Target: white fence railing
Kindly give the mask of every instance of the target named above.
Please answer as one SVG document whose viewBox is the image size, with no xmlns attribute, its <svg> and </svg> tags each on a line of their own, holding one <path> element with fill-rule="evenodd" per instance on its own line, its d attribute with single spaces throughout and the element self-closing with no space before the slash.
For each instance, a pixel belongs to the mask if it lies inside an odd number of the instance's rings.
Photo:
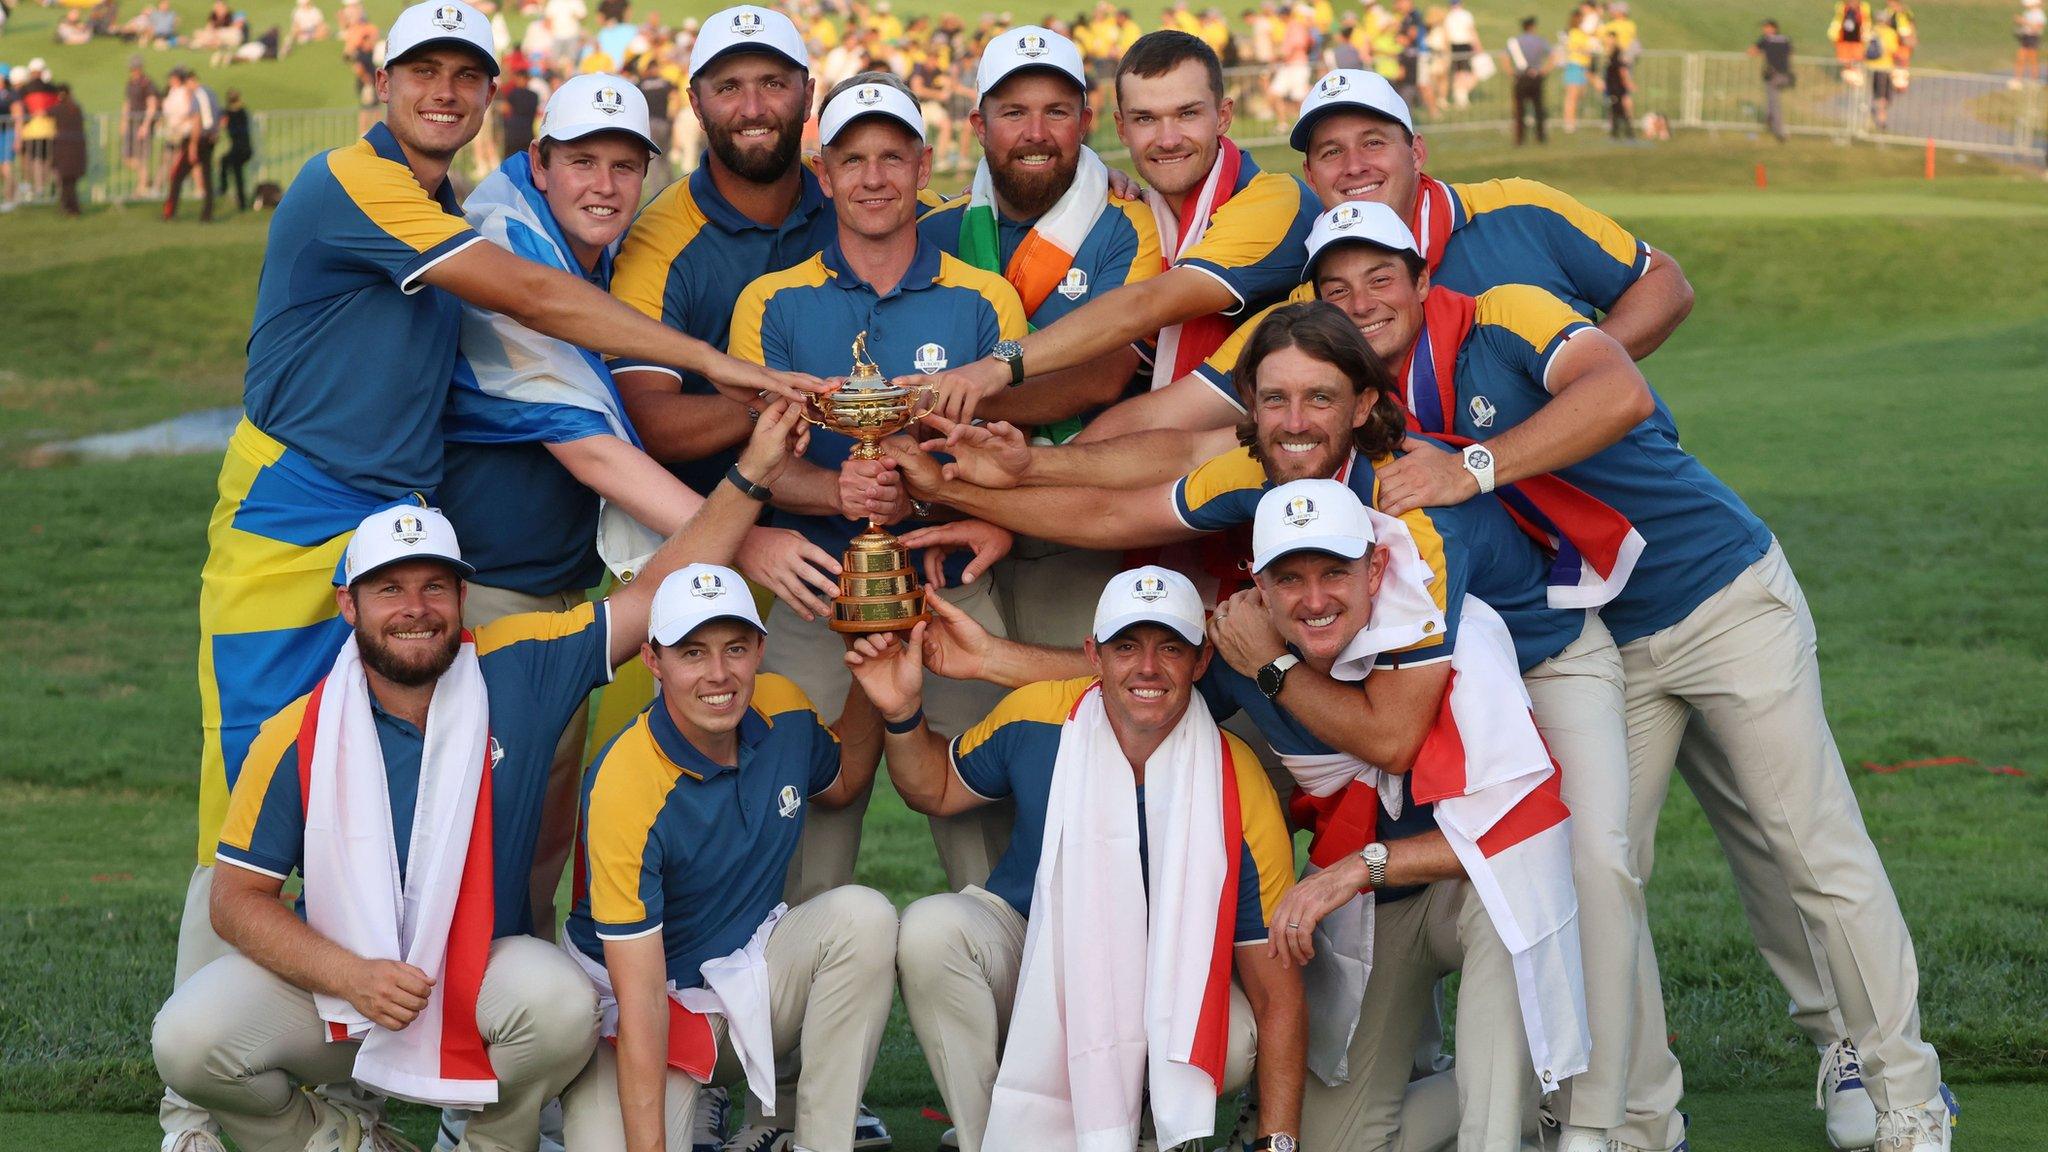
<svg viewBox="0 0 2048 1152">
<path fill-rule="evenodd" d="M 1785 128 L 1793 134 L 1851 140 L 1919 143 L 1930 139 L 1940 148 L 1985 154 L 2039 167 L 2048 151 L 2048 89 L 2037 83 L 2014 88 L 2008 76 L 1912 69 L 1907 86 L 1893 96 L 1885 126 L 1878 126 L 1868 78 L 1846 82 L 1835 61 L 1813 58 L 1794 61 L 1795 84 L 1780 92 Z M 1672 130 L 1754 131 L 1763 126 L 1766 94 L 1758 59 L 1739 53 L 1649 51 L 1636 61 L 1634 107 L 1637 117 L 1661 114 Z M 287 184 L 309 157 L 355 140 L 366 124 L 355 109 L 261 111 L 251 115 L 253 153 L 244 170 L 251 195 L 260 183 Z M 166 166 L 161 139 L 125 139 L 120 115 L 87 116 L 87 171 L 78 192 L 87 203 L 117 204 L 161 199 Z M 1417 109 L 1418 121 L 1430 132 L 1505 130 L 1512 120 L 1510 85 L 1504 74 L 1476 87 L 1466 105 Z M 1226 81 L 1239 109 L 1234 137 L 1246 146 L 1279 143 L 1286 139 L 1265 91 L 1269 73 L 1260 67 L 1230 69 Z M 42 143 L 23 142 L 17 161 L 14 200 L 54 202 L 57 184 Z M 1605 130 L 1605 101 L 1596 89 L 1587 88 L 1579 108 L 1582 132 Z M 215 147 L 215 196 L 233 198 L 220 184 L 219 164 L 229 147 L 224 139 Z M 1562 96 L 1555 72 L 1545 94 L 1554 122 Z M 453 169 L 465 186 L 473 177 L 473 158 L 466 154 Z M 1112 150 L 1116 145 L 1104 114 L 1097 144 Z M 197 198 L 196 180 L 187 179 L 185 198 Z"/>
</svg>

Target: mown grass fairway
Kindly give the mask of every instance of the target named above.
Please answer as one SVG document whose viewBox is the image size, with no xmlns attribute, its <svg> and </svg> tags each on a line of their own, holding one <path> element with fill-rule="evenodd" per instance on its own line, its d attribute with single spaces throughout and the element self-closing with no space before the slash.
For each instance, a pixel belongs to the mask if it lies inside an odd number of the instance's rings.
<svg viewBox="0 0 2048 1152">
<path fill-rule="evenodd" d="M 2048 246 L 2048 199 L 2039 183 L 1973 163 L 1923 185 L 1916 156 L 1819 144 L 1761 148 L 1742 138 L 1690 138 L 1662 148 L 1613 148 L 1586 137 L 1520 154 L 1464 136 L 1440 140 L 1433 168 L 1451 179 L 1519 172 L 1570 187 L 1680 257 L 1699 293 L 1693 318 L 1646 366 L 1698 452 L 1775 526 L 1818 616 L 1835 733 L 1918 944 L 1924 1025 L 1964 1106 L 1963 1148 L 2032 1149 L 2048 1104 L 2048 901 L 2039 879 L 2048 848 L 2048 734 L 2038 722 L 2048 687 L 2048 525 L 2039 512 L 2048 298 L 2037 255 Z M 189 869 L 195 760 L 194 603 L 216 457 L 20 468 L 23 450 L 52 438 L 136 426 L 183 410 L 235 402 L 262 238 L 258 221 L 170 229 L 133 210 L 67 224 L 39 211 L 0 220 L 8 260 L 0 279 L 11 322 L 0 329 L 0 499 L 8 513 L 0 580 L 0 844 L 0 1150 L 153 1147 L 156 1082 L 147 1049 L 149 1019 L 168 989 L 178 909 Z M 1814 1056 L 1784 1017 L 1782 994 L 1754 953 L 1715 845 L 1692 800 L 1679 795 L 1664 813 L 1651 903 L 1676 1045 L 1687 1070 L 1695 1149 L 1818 1151 L 1826 1146 L 1809 1096 Z M 872 809 L 861 876 L 904 903 L 939 883 L 922 824 L 888 797 Z M 900 1018 L 870 1090 L 908 1151 L 928 1149 L 937 1126 L 918 1117 L 939 1098 Z M 1944 757 L 1975 761 L 1878 774 L 1859 766 Z M 1757 157 L 1771 163 L 1771 192 L 1748 186 Z"/>
</svg>

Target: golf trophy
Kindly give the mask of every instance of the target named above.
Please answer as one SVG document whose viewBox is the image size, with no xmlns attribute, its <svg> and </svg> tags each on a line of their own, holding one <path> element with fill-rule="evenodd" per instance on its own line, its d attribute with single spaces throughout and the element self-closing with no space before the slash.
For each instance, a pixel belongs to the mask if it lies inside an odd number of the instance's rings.
<svg viewBox="0 0 2048 1152">
<path fill-rule="evenodd" d="M 834 598 L 830 628 L 843 634 L 907 631 L 927 617 L 926 592 L 911 564 L 909 549 L 870 519 L 867 529 L 855 538 L 843 556 L 838 594 Z M 853 366 L 848 382 L 833 392 L 808 398 L 803 415 L 813 424 L 854 438 L 851 459 L 874 460 L 885 455 L 877 442 L 919 420 L 933 409 L 931 388 L 907 389 L 890 384 L 867 354 L 867 335 L 864 331 L 852 342 Z"/>
</svg>

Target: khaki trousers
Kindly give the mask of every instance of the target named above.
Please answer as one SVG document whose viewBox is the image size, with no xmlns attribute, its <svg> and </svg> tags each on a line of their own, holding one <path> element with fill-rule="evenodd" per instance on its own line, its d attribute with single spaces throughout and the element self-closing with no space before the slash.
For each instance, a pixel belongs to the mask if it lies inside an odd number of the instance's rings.
<svg viewBox="0 0 2048 1152">
<path fill-rule="evenodd" d="M 821 619 L 806 622 L 792 612 L 777 609 L 768 617 L 769 637 L 761 669 L 788 677 L 804 691 L 827 722 L 836 719 L 853 681 L 843 661 L 846 643 Z M 791 863 L 785 898 L 793 907 L 832 889 L 851 883 L 861 841 L 862 823 L 873 788 L 839 810 L 814 809 L 807 814 L 799 844 Z M 1015 806 L 1007 803 L 980 807 L 953 817 L 930 817 L 931 833 L 950 888 L 954 890 L 985 880 L 1008 843 Z M 927 676 L 923 703 L 931 728 L 952 737 L 981 721 L 1001 700 L 1005 690 L 991 684 Z M 973 584 L 945 590 L 943 595 L 995 635 L 1007 636 L 992 577 L 984 576 Z"/>
<path fill-rule="evenodd" d="M 960 892 L 938 894 L 915 901 L 904 913 L 898 941 L 897 967 L 909 1020 L 928 1061 L 963 1152 L 979 1152 L 987 1130 L 990 1102 L 1016 992 L 1027 922 L 1004 900 L 975 886 Z M 1258 1031 L 1243 989 L 1232 982 L 1223 1093 L 1234 1092 L 1249 1082 L 1255 1062 Z"/>
<path fill-rule="evenodd" d="M 1037 645 L 1077 649 L 1090 632 L 1097 600 L 1108 581 L 1125 567 L 1123 553 L 1072 548 L 1020 536 L 1011 555 L 994 567 L 1009 638 Z"/>
<path fill-rule="evenodd" d="M 549 772 L 540 827 L 529 877 L 529 895 L 535 933 L 543 939 L 555 940 L 558 920 L 554 900 L 574 841 L 582 775 L 582 755 L 588 723 L 588 703 L 576 710 L 559 739 Z M 584 601 L 584 592 L 563 592 L 541 596 L 472 583 L 466 586 L 464 626 L 472 629 L 521 612 L 564 612 Z"/>
<path fill-rule="evenodd" d="M 1434 1008 L 1431 986 L 1454 970 L 1461 972 L 1455 1022 L 1458 1152 L 1519 1152 L 1526 1117 L 1533 1111 L 1537 1087 L 1517 997 L 1513 962 L 1470 883 L 1462 879 L 1440 881 L 1403 900 L 1379 906 L 1376 912 L 1371 968 L 1357 1027 L 1349 1051 L 1350 1081 L 1331 1088 L 1312 1074 L 1305 1079 L 1301 1140 L 1304 1147 L 1381 1152 L 1407 1145 L 1400 1139 L 1404 1097 L 1408 1092 L 1416 1039 Z"/>
<path fill-rule="evenodd" d="M 170 1088 L 211 1113 L 244 1152 L 300 1152 L 315 1134 L 320 1115 L 300 1086 L 350 1081 L 358 1044 L 329 1043 L 312 995 L 241 955 L 231 953 L 206 966 L 175 991 L 156 1017 L 152 1039 L 157 1068 Z M 462 1146 L 474 1152 L 532 1152 L 538 1147 L 540 1111 L 585 1065 L 595 1040 L 598 1019 L 594 992 L 573 961 L 553 946 L 530 936 L 494 940 L 477 1003 L 477 1019 L 499 1082 L 499 1101 L 473 1115 Z"/>
<path fill-rule="evenodd" d="M 210 919 L 210 894 L 214 872 L 212 866 L 200 865 L 195 867 L 189 882 L 180 922 L 174 973 L 174 992 L 207 965 L 234 950 L 214 932 Z M 166 1135 L 195 1130 L 218 1132 L 218 1126 L 204 1108 L 197 1107 L 168 1085 L 159 1106 L 159 1124 Z"/>
<path fill-rule="evenodd" d="M 1632 865 L 1629 833 L 1630 797 L 1638 788 L 1629 758 L 1622 659 L 1606 626 L 1589 612 L 1584 632 L 1570 645 L 1523 676 L 1539 729 L 1562 770 L 1563 798 L 1570 809 L 1574 885 L 1577 891 L 1591 1049 L 1588 1070 L 1563 1083 L 1554 1111 L 1565 1123 L 1603 1131 L 1638 1148 L 1669 1149 L 1683 1139 L 1683 1122 L 1676 1111 L 1682 1092 L 1681 1070 L 1667 1043 L 1666 1020 L 1646 912 L 1643 884 Z"/>
<path fill-rule="evenodd" d="M 789 910 L 776 925 L 765 947 L 770 979 L 773 1044 L 778 1066 L 800 1051 L 811 1055 L 797 1073 L 793 1114 L 796 1144 L 813 1152 L 850 1152 L 858 1102 L 873 1067 L 894 995 L 890 977 L 896 962 L 897 917 L 888 899 L 872 889 L 846 885 Z M 622 1152 L 626 1148 L 619 1097 L 616 1048 L 603 1041 L 563 1096 L 566 1146 L 579 1152 Z M 665 1136 L 670 1152 L 690 1151 L 694 1109 L 700 1085 L 685 1073 L 669 1069 L 665 1101 Z M 725 1038 L 725 1022 L 714 1016 L 712 1023 L 722 1053 L 712 1081 L 746 1094 L 745 1075 Z M 779 1106 L 774 1123 L 789 1125 L 791 1111 Z"/>
<path fill-rule="evenodd" d="M 1857 1045 L 1865 1086 L 1879 1110 L 1915 1106 L 1938 1094 L 1939 1058 L 1920 1036 L 1917 963 L 1909 930 L 1866 827 L 1824 714 L 1814 620 L 1782 550 L 1775 542 L 1767 555 L 1678 624 L 1624 645 L 1630 751 L 1641 786 L 1633 798 L 1629 830 L 1640 876 L 1651 873 L 1656 822 L 1674 763 L 1683 759 L 1708 788 L 1737 798 L 1748 819 L 1715 828 L 1723 843 L 1745 846 L 1730 858 L 1739 892 L 1750 906 L 1752 922 L 1771 926 L 1776 967 L 1796 969 L 1817 943 L 1848 1037 Z M 1782 908 L 1789 899 L 1801 928 L 1794 933 Z M 1730 820 L 1727 807 L 1708 805 L 1709 819 Z M 1816 997 L 1817 979 L 1794 991 Z"/>
</svg>

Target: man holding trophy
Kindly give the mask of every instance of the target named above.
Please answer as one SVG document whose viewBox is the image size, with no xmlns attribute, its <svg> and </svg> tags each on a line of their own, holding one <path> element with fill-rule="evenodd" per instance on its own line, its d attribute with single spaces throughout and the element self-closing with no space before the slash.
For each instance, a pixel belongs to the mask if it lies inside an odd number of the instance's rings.
<svg viewBox="0 0 2048 1152">
<path fill-rule="evenodd" d="M 811 365 L 831 377 L 845 377 L 851 348 L 859 358 L 850 381 L 819 405 L 808 455 L 813 464 L 836 471 L 856 450 L 856 435 L 869 442 L 910 422 L 927 404 L 913 390 L 889 388 L 889 377 L 934 372 L 988 355 L 1025 334 L 1025 315 L 1015 291 L 1002 277 L 946 255 L 917 234 L 918 194 L 930 177 L 931 159 L 919 106 L 903 82 L 885 73 L 861 73 L 829 92 L 821 115 L 817 175 L 838 216 L 837 236 L 824 251 L 799 265 L 755 280 L 740 297 L 732 321 L 730 353 L 763 365 Z M 850 679 L 838 630 L 850 625 L 908 629 L 921 611 L 909 553 L 823 504 L 777 509 L 772 523 L 797 530 L 827 552 L 849 554 L 834 621 L 803 621 L 780 611 L 772 615 L 766 670 L 789 676 L 814 701 L 844 700 Z M 836 813 L 809 821 L 792 877 L 789 897 L 802 900 L 850 881 L 867 797 Z M 931 822 L 949 888 L 983 881 L 1005 844 L 1008 818 L 975 813 Z M 986 684 L 935 683 L 925 699 L 935 723 L 957 732 L 993 708 L 1001 693 Z M 960 585 L 967 558 L 955 556 L 943 566 L 952 602 L 994 632 L 1006 631 L 988 578 Z"/>
</svg>

